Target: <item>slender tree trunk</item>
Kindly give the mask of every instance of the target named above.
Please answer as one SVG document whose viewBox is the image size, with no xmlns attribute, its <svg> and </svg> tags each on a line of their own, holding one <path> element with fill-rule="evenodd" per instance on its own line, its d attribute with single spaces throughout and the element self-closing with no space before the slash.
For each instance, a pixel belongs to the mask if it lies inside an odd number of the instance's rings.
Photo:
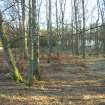
<svg viewBox="0 0 105 105">
<path fill-rule="evenodd" d="M 98 57 L 99 53 L 99 30 L 98 26 L 100 14 L 99 9 L 99 1 L 97 0 L 97 9 L 98 13 L 96 14 L 98 14 L 98 18 L 96 22 L 96 27 L 98 28 L 96 28 L 95 41 L 96 54 Z"/>
<path fill-rule="evenodd" d="M 52 35 L 52 27 L 51 14 L 52 10 L 51 12 L 51 0 L 49 0 L 48 5 L 49 3 L 48 8 L 49 8 L 48 15 L 48 63 L 50 63 L 51 59 L 52 45 L 52 39 L 51 41 L 52 37 L 51 39 Z"/>
<path fill-rule="evenodd" d="M 84 59 L 86 57 L 85 52 L 85 40 L 86 42 L 85 37 L 85 13 L 84 0 L 82 0 L 82 4 L 83 16 L 83 29 L 82 42 L 82 46 L 83 52 L 82 50 L 83 56 Z"/>
<path fill-rule="evenodd" d="M 16 1 L 17 5 L 17 10 L 18 22 L 18 27 L 19 25 L 18 30 L 18 35 L 17 33 L 18 38 L 23 37 L 22 31 L 22 27 L 21 16 L 20 12 L 21 10 L 19 1 L 18 0 Z M 18 41 L 19 43 L 20 51 L 18 52 L 24 52 L 24 40 L 22 39 Z"/>
<path fill-rule="evenodd" d="M 71 1 L 71 7 L 72 5 L 71 10 L 72 8 L 71 12 L 72 10 L 71 23 L 71 45 L 72 53 L 74 56 L 74 36 L 73 31 L 74 33 L 74 27 L 73 29 L 74 25 L 74 8 L 73 1 Z"/>
<path fill-rule="evenodd" d="M 73 28 L 73 21 L 71 25 L 72 29 L 71 38 L 71 42 L 72 54 L 74 54 L 74 41 Z"/>
<path fill-rule="evenodd" d="M 59 56 L 59 46 L 60 48 L 59 44 L 59 40 L 60 42 L 59 37 L 59 25 L 58 21 L 59 23 L 58 18 L 58 4 L 57 0 L 56 0 L 55 4 L 56 10 L 56 30 L 57 42 L 57 56 Z"/>
<path fill-rule="evenodd" d="M 95 34 L 95 44 L 96 54 L 98 57 L 99 53 L 99 46 L 98 33 L 98 27 L 97 28 Z M 98 25 L 97 23 L 96 26 L 99 26 Z"/>
<path fill-rule="evenodd" d="M 60 4 L 61 14 L 61 49 L 64 49 L 64 39 L 65 41 L 64 34 L 65 34 L 64 29 L 64 22 L 65 12 L 66 0 L 61 0 Z"/>
<path fill-rule="evenodd" d="M 22 34 L 24 38 L 24 57 L 26 57 L 27 59 L 28 55 L 28 36 L 26 35 L 28 35 L 26 31 L 26 27 L 25 24 L 26 26 L 25 21 L 25 0 L 21 0 L 22 14 Z"/>
<path fill-rule="evenodd" d="M 78 31 L 78 27 L 77 18 L 78 9 L 77 4 L 77 0 L 74 0 L 74 4 L 75 14 L 75 26 L 76 30 L 75 43 L 75 54 L 78 55 L 79 55 L 79 44 L 78 33 L 77 35 Z"/>
</svg>

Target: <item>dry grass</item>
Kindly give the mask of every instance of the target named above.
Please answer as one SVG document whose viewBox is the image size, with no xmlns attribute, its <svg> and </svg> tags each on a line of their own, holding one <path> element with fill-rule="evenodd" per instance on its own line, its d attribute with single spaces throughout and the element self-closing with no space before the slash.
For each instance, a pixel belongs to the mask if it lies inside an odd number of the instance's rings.
<svg viewBox="0 0 105 105">
<path fill-rule="evenodd" d="M 105 78 L 105 73 L 104 69 L 103 72 L 100 67 L 102 67 L 100 65 L 104 64 L 104 59 L 102 62 L 101 59 L 100 59 L 93 60 L 89 59 L 84 60 L 77 57 L 74 57 L 71 55 L 63 53 L 64 54 L 59 55 L 53 54 L 51 56 L 52 61 L 51 64 L 48 64 L 47 62 L 48 56 L 45 54 L 41 54 L 40 57 L 40 69 L 43 80 L 44 81 L 35 81 L 35 82 L 32 87 L 28 87 L 23 84 L 17 84 L 14 82 L 9 80 L 3 81 L 5 80 L 0 81 L 0 105 L 105 105 L 105 83 L 103 82 L 102 82 Z M 23 59 L 22 58 L 19 65 L 24 66 L 26 67 L 25 62 L 27 62 Z M 96 61 L 96 60 L 97 60 L 97 64 Z"/>
</svg>

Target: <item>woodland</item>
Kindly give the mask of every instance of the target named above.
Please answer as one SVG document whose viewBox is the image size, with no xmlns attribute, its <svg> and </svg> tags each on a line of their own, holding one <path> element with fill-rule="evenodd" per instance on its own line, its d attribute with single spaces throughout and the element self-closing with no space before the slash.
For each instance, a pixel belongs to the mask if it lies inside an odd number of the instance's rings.
<svg viewBox="0 0 105 105">
<path fill-rule="evenodd" d="M 0 0 L 0 105 L 105 105 L 105 0 Z"/>
</svg>

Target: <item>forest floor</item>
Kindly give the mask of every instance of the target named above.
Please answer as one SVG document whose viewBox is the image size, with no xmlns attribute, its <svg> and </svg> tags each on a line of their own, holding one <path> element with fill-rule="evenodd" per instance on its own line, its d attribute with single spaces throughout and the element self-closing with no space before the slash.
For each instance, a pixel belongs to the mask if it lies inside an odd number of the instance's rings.
<svg viewBox="0 0 105 105">
<path fill-rule="evenodd" d="M 105 105 L 105 59 L 101 57 L 94 57 L 86 58 L 85 60 L 77 57 L 74 57 L 70 55 L 62 54 L 59 58 L 53 57 L 54 59 L 52 60 L 54 61 L 49 64 L 43 60 L 42 61 L 40 65 L 40 70 L 42 77 L 42 81 L 36 81 L 34 82 L 32 87 L 28 87 L 23 84 L 18 84 L 11 80 L 0 80 L 0 105 Z M 46 56 L 43 56 L 43 58 L 46 58 Z"/>
</svg>

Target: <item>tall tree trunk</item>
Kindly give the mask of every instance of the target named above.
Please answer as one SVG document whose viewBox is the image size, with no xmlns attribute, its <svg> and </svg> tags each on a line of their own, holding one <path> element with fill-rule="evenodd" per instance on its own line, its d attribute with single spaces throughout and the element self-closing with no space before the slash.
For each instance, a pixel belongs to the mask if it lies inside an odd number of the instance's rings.
<svg viewBox="0 0 105 105">
<path fill-rule="evenodd" d="M 83 17 L 83 29 L 82 42 L 82 47 L 83 51 L 82 49 L 83 58 L 85 58 L 86 54 L 85 56 L 85 40 L 86 42 L 85 37 L 85 13 L 84 0 L 82 0 L 82 5 Z"/>
<path fill-rule="evenodd" d="M 28 55 L 28 36 L 26 35 L 28 35 L 26 31 L 25 17 L 25 0 L 21 0 L 22 14 L 22 34 L 24 38 L 24 57 L 26 57 L 27 59 Z"/>
<path fill-rule="evenodd" d="M 23 37 L 22 30 L 22 26 L 21 17 L 20 10 L 21 12 L 20 4 L 19 0 L 16 1 L 17 5 L 17 10 L 18 22 L 18 31 L 17 36 L 20 40 L 20 37 Z M 19 52 L 24 52 L 24 42 L 22 38 L 21 40 L 17 41 L 19 42 L 19 46 L 20 50 Z"/>
<path fill-rule="evenodd" d="M 72 5 L 71 9 L 72 13 L 71 18 L 71 47 L 72 53 L 74 56 L 74 33 L 73 35 L 74 29 L 74 9 L 73 0 L 71 2 L 71 7 Z M 70 38 L 69 37 L 69 39 L 70 39 Z"/>
<path fill-rule="evenodd" d="M 29 82 L 29 85 L 32 85 L 32 81 L 33 77 L 37 79 L 38 80 L 40 80 L 39 66 L 38 51 L 38 42 L 37 27 L 37 22 L 36 7 L 36 0 L 32 0 L 31 4 L 32 2 L 32 18 L 30 19 L 32 19 L 31 23 L 31 27 L 29 28 L 31 28 L 31 32 L 32 32 L 30 35 L 30 39 L 31 37 L 30 42 L 31 40 L 30 45 L 31 49 L 30 54 L 31 52 L 30 57 L 30 69 L 28 78 Z"/>
<path fill-rule="evenodd" d="M 60 48 L 59 44 L 59 40 L 60 42 L 59 37 L 59 27 L 58 14 L 58 4 L 57 0 L 56 0 L 55 4 L 56 10 L 56 32 L 57 40 L 56 38 L 57 42 L 57 56 L 59 56 L 59 46 Z"/>
<path fill-rule="evenodd" d="M 75 54 L 78 55 L 79 55 L 79 42 L 78 29 L 77 16 L 78 11 L 77 0 L 74 0 L 74 7 L 75 11 L 74 9 L 75 13 L 75 26 L 76 30 L 75 41 Z"/>
<path fill-rule="evenodd" d="M 9 49 L 9 45 L 6 35 L 3 34 L 2 25 L 2 15 L 0 11 L 0 30 L 1 36 L 0 34 L 2 43 L 5 53 L 5 54 L 7 58 L 10 69 L 13 71 L 13 76 L 14 80 L 18 82 L 22 82 L 23 80 L 18 68 L 17 69 L 16 63 L 12 54 L 12 52 L 10 48 Z"/>
<path fill-rule="evenodd" d="M 99 1 L 97 0 L 97 9 L 98 13 L 96 14 L 98 14 L 98 18 L 96 22 L 96 25 L 97 29 L 96 27 L 95 40 L 95 44 L 96 54 L 98 57 L 99 53 L 99 27 L 98 26 L 100 14 L 99 9 Z"/>
<path fill-rule="evenodd" d="M 73 21 L 71 24 L 72 31 L 71 34 L 71 44 L 72 54 L 74 54 L 74 41 L 73 28 Z"/>
<path fill-rule="evenodd" d="M 65 11 L 66 4 L 66 0 L 61 0 L 60 3 L 61 15 L 61 49 L 64 49 L 64 39 L 65 41 L 64 35 L 65 37 L 64 33 L 65 35 L 64 28 L 64 23 Z"/>
<path fill-rule="evenodd" d="M 52 33 L 52 27 L 51 14 L 52 10 L 51 12 L 51 0 L 49 0 L 48 3 L 48 11 L 49 9 L 48 14 L 48 62 L 49 64 L 51 60 L 51 56 L 52 46 L 52 39 L 51 41 L 52 37 L 51 39 Z"/>
</svg>

